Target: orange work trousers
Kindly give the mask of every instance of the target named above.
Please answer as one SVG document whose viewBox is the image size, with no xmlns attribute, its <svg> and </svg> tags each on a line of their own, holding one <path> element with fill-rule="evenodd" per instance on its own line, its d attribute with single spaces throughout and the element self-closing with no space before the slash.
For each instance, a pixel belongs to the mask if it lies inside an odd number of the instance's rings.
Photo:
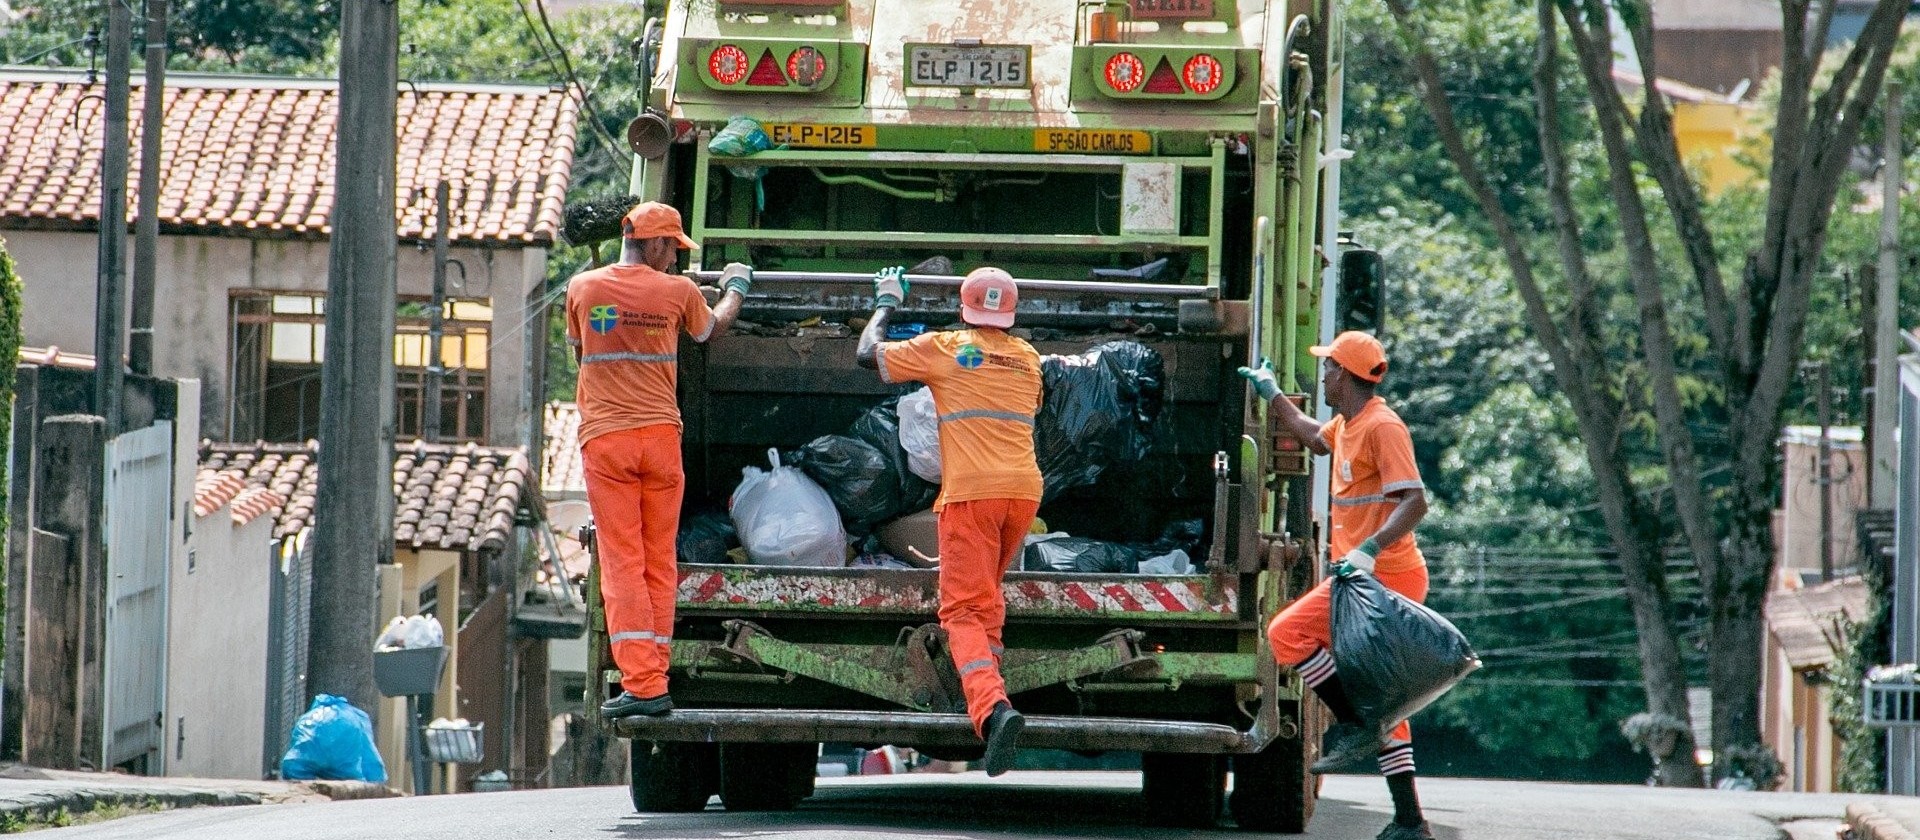
<svg viewBox="0 0 1920 840">
<path fill-rule="evenodd" d="M 978 734 L 994 706 L 1007 697 L 999 666 L 1004 648 L 1002 638 L 1006 608 L 1000 585 L 1005 572 L 1019 555 L 1039 504 L 1032 500 L 982 499 L 947 503 L 938 515 L 940 624 L 947 634 L 950 652 L 960 676 L 969 715 Z"/>
<path fill-rule="evenodd" d="M 622 688 L 642 698 L 665 694 L 677 588 L 676 538 L 684 488 L 679 427 L 670 423 L 611 432 L 591 439 L 582 448 L 583 471 L 599 544 L 600 584 L 613 658 L 622 673 Z"/>
<path fill-rule="evenodd" d="M 1331 578 L 1327 578 L 1281 611 L 1268 625 L 1267 635 L 1276 660 L 1283 666 L 1294 667 L 1304 662 L 1320 649 L 1331 650 Z M 1405 571 L 1380 573 L 1375 576 L 1386 587 L 1416 602 L 1423 602 L 1430 582 L 1425 564 Z M 1406 721 L 1399 721 L 1387 739 L 1389 745 L 1411 743 L 1410 728 Z"/>
</svg>

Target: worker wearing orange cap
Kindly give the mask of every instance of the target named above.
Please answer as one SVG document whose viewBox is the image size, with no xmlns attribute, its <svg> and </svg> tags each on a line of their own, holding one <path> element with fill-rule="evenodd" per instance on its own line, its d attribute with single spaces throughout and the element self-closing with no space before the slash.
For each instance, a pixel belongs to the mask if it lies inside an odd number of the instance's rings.
<svg viewBox="0 0 1920 840">
<path fill-rule="evenodd" d="M 1041 402 L 1042 379 L 1039 355 L 1026 341 L 1005 332 L 1014 322 L 1019 290 L 1008 272 L 988 266 L 968 273 L 960 288 L 961 318 L 967 329 L 924 333 L 906 341 L 884 342 L 889 317 L 907 296 L 908 284 L 904 268 L 883 269 L 875 277 L 875 311 L 860 337 L 856 358 L 862 366 L 877 370 L 885 383 L 924 382 L 931 391 L 937 414 L 943 490 L 934 505 L 938 515 L 940 620 L 962 683 L 969 716 L 987 747 L 983 762 L 988 775 L 996 776 L 1011 768 L 1024 718 L 1011 706 L 999 668 L 1006 611 L 1000 580 L 1021 551 L 1044 488 L 1033 445 L 1035 418 Z"/>
<path fill-rule="evenodd" d="M 1337 415 L 1323 426 L 1282 397 L 1270 364 L 1237 370 L 1279 414 L 1280 424 L 1317 454 L 1331 455 L 1329 556 L 1340 558 L 1335 574 L 1370 573 L 1388 588 L 1421 602 L 1429 588 L 1425 562 L 1412 533 L 1428 509 L 1408 430 L 1399 416 L 1374 391 L 1389 367 L 1380 341 L 1363 332 L 1346 331 L 1328 345 L 1311 347 L 1309 352 L 1323 358 L 1325 400 Z M 1382 840 L 1430 840 L 1433 836 L 1423 817 L 1415 789 L 1410 727 L 1400 720 L 1383 739 L 1379 726 L 1365 726 L 1342 687 L 1332 655 L 1330 578 L 1284 608 L 1268 625 L 1268 637 L 1279 664 L 1293 666 L 1335 715 L 1323 757 L 1313 765 L 1314 772 L 1326 773 L 1376 755 L 1396 808 L 1393 822 L 1378 836 Z"/>
<path fill-rule="evenodd" d="M 722 273 L 723 298 L 710 310 L 694 281 L 673 273 L 680 249 L 698 247 L 682 230 L 680 212 L 668 205 L 644 201 L 623 216 L 623 250 L 618 263 L 575 275 L 568 283 L 565 312 L 568 339 L 579 365 L 577 388 L 583 468 L 599 546 L 600 583 L 613 659 L 620 669 L 622 692 L 600 706 L 607 718 L 665 714 L 673 708 L 666 686 L 677 584 L 676 537 L 684 484 L 680 443 L 681 420 L 676 400 L 678 338 L 683 332 L 701 343 L 726 332 L 737 316 L 753 278 L 750 267 L 732 262 Z"/>
</svg>

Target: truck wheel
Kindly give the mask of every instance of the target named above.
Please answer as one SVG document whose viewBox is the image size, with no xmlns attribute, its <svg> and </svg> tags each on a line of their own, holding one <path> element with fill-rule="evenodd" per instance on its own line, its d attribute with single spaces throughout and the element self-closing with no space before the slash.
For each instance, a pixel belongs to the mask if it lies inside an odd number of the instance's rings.
<svg viewBox="0 0 1920 840">
<path fill-rule="evenodd" d="M 710 744 L 630 740 L 630 792 L 633 805 L 637 812 L 678 813 L 703 811 L 716 788 L 718 773 L 718 750 Z"/>
<path fill-rule="evenodd" d="M 1235 754 L 1232 759 L 1234 778 L 1233 790 L 1228 799 L 1228 809 L 1242 831 L 1295 834 L 1304 832 L 1311 815 L 1320 777 L 1307 771 L 1308 759 L 1302 749 L 1303 742 L 1300 738 L 1277 739 L 1259 754 Z"/>
<path fill-rule="evenodd" d="M 1222 755 L 1178 753 L 1142 753 L 1143 794 L 1150 822 L 1162 826 L 1186 828 L 1213 828 L 1222 812 L 1227 769 L 1227 759 Z"/>
<path fill-rule="evenodd" d="M 719 794 L 728 811 L 783 811 L 793 809 L 800 800 L 810 795 L 819 745 L 812 743 L 791 744 L 727 743 L 720 747 Z"/>
</svg>

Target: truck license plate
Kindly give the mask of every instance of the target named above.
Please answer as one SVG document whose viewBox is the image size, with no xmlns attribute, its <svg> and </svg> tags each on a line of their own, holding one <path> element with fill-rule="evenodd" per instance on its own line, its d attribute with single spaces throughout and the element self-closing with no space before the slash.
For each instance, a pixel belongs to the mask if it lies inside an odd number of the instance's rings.
<svg viewBox="0 0 1920 840">
<path fill-rule="evenodd" d="M 1034 133 L 1034 150 L 1040 152 L 1067 153 L 1143 154 L 1152 153 L 1152 138 L 1147 132 L 1134 130 L 1060 129 L 1037 129 Z"/>
<path fill-rule="evenodd" d="M 968 46 L 929 44 L 908 44 L 907 48 L 908 86 L 1022 88 L 1030 86 L 1029 63 L 1029 48 L 1025 46 Z"/>
<path fill-rule="evenodd" d="M 876 131 L 873 125 L 851 124 L 774 123 L 763 125 L 773 144 L 802 148 L 874 148 L 876 144 Z"/>
</svg>

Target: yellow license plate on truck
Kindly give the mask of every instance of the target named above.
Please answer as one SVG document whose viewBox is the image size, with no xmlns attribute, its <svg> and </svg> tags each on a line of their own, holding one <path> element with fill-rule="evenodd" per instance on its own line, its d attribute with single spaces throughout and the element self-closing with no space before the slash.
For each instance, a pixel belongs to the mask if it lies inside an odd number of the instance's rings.
<svg viewBox="0 0 1920 840">
<path fill-rule="evenodd" d="M 1152 150 L 1152 138 L 1148 132 L 1132 130 L 1061 129 L 1039 129 L 1034 132 L 1034 150 L 1040 152 L 1112 154 L 1150 154 Z"/>
<path fill-rule="evenodd" d="M 763 126 L 772 142 L 777 145 L 806 148 L 874 148 L 876 144 L 876 127 L 871 125 L 852 124 L 775 123 Z"/>
</svg>

